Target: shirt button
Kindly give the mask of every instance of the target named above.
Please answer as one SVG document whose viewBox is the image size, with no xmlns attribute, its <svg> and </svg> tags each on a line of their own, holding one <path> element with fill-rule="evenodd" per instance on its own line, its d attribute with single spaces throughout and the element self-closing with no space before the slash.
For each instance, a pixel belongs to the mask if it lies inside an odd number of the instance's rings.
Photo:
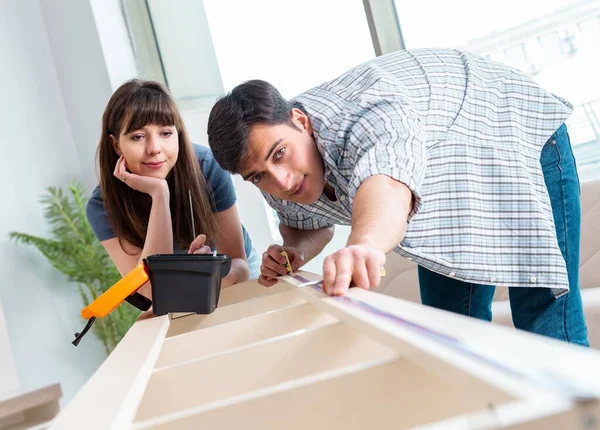
<svg viewBox="0 0 600 430">
<path fill-rule="evenodd" d="M 490 280 L 491 283 L 493 283 L 497 280 L 496 279 L 495 277 L 491 277 Z"/>
<path fill-rule="evenodd" d="M 554 139 L 552 139 L 550 143 L 552 144 L 556 144 L 556 140 Z"/>
<path fill-rule="evenodd" d="M 455 276 L 455 272 L 451 272 L 447 275 L 450 277 L 454 277 Z"/>
<path fill-rule="evenodd" d="M 340 201 L 342 201 L 342 202 L 346 200 L 346 199 L 345 195 L 341 195 L 340 197 Z"/>
<path fill-rule="evenodd" d="M 532 283 L 536 283 L 537 282 L 537 278 L 533 276 L 530 278 L 530 282 Z"/>
</svg>

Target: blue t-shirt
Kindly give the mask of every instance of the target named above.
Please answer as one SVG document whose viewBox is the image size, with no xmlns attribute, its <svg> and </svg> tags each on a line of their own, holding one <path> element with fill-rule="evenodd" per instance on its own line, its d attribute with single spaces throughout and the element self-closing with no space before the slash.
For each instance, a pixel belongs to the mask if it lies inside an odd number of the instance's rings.
<svg viewBox="0 0 600 430">
<path fill-rule="evenodd" d="M 215 160 L 211 151 L 209 148 L 201 145 L 193 144 L 194 149 L 207 183 L 211 190 L 214 202 L 213 212 L 220 212 L 228 209 L 233 206 L 236 201 L 236 194 L 230 174 L 223 170 Z M 98 185 L 94 190 L 86 208 L 86 216 L 95 235 L 99 241 L 103 241 L 116 237 L 109 223 L 107 214 L 103 204 L 100 187 Z M 248 257 L 252 249 L 252 242 L 243 224 L 242 229 L 246 256 Z M 180 253 L 187 252 L 187 250 L 174 249 L 174 253 Z"/>
</svg>

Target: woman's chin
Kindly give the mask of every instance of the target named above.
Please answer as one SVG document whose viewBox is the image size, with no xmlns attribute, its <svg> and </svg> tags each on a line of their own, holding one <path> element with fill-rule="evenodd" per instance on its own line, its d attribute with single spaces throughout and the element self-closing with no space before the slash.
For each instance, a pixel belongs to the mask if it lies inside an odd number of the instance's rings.
<svg viewBox="0 0 600 430">
<path fill-rule="evenodd" d="M 168 169 L 164 168 L 162 169 L 156 169 L 158 170 L 150 169 L 143 169 L 138 174 L 137 172 L 138 175 L 160 179 L 166 179 L 169 175 L 171 169 Z"/>
</svg>

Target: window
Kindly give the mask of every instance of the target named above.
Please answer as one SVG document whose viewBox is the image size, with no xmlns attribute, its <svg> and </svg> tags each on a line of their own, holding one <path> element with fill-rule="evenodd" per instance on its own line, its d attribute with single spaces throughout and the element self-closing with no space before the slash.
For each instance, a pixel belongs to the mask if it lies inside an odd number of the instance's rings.
<svg viewBox="0 0 600 430">
<path fill-rule="evenodd" d="M 132 36 L 138 71 L 144 78 L 158 80 L 165 83 L 183 110 L 210 108 L 217 97 L 223 94 L 223 84 L 204 5 L 201 0 L 177 0 L 176 4 L 159 0 L 123 0 L 129 27 Z"/>
<path fill-rule="evenodd" d="M 589 19 L 582 21 L 577 24 L 577 30 L 581 35 L 581 42 L 582 48 L 588 49 L 592 47 L 600 45 L 600 14 Z"/>
<path fill-rule="evenodd" d="M 352 67 L 375 56 L 362 0 L 306 0 L 300 3 L 289 0 L 256 0 L 249 2 L 234 0 L 178 0 L 176 5 L 160 0 L 123 0 L 134 41 L 139 70 L 144 77 L 162 77 L 183 108 L 210 107 L 216 98 L 243 81 L 257 78 L 266 80 L 277 86 L 286 97 L 291 97 L 340 74 Z"/>
</svg>

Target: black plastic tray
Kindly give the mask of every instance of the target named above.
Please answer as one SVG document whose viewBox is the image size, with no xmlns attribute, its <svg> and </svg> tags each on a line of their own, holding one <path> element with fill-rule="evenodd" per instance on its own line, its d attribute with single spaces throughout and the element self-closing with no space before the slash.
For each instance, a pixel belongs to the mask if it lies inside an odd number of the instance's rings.
<svg viewBox="0 0 600 430">
<path fill-rule="evenodd" d="M 153 311 L 156 316 L 174 312 L 191 312 L 201 314 L 211 314 L 218 305 L 222 278 L 229 273 L 231 266 L 231 258 L 226 255 L 219 254 L 215 256 L 211 254 L 157 254 L 144 258 L 147 266 L 152 287 L 152 293 Z"/>
</svg>

